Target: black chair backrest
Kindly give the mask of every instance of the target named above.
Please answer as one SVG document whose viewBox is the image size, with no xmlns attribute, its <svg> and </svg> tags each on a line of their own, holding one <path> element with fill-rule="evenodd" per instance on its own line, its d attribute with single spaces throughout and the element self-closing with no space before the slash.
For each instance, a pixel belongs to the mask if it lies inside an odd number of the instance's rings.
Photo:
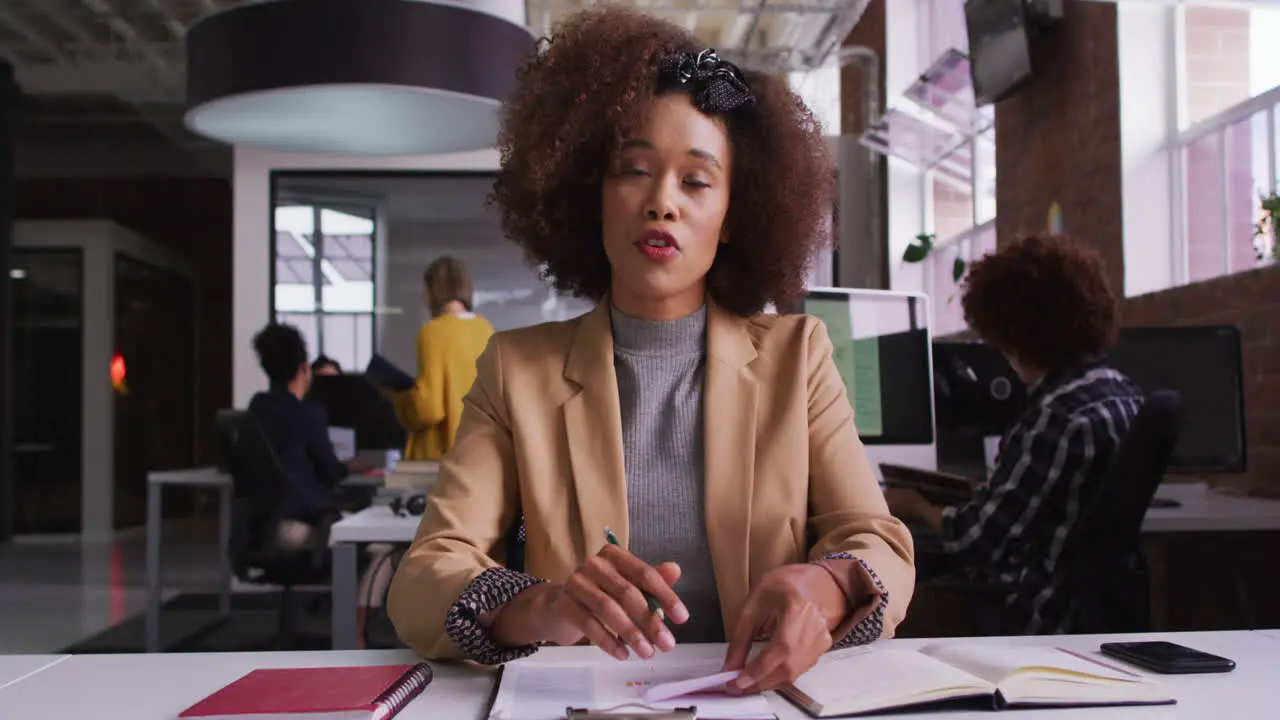
<svg viewBox="0 0 1280 720">
<path fill-rule="evenodd" d="M 233 483 L 232 534 L 229 551 L 233 566 L 239 576 L 249 567 L 261 567 L 274 561 L 278 552 L 277 542 L 285 477 L 274 451 L 257 420 L 247 411 L 225 409 L 217 412 L 215 424 L 222 452 L 222 467 L 231 475 Z"/>
<path fill-rule="evenodd" d="M 1149 585 L 1145 562 L 1141 550 L 1141 529 L 1147 511 L 1164 475 L 1179 434 L 1183 405 L 1178 392 L 1161 390 L 1150 393 L 1118 447 L 1107 476 L 1087 506 L 1073 532 L 1065 560 L 1071 595 L 1075 606 L 1073 631 L 1091 633 L 1138 632 L 1147 630 L 1149 623 Z"/>
</svg>

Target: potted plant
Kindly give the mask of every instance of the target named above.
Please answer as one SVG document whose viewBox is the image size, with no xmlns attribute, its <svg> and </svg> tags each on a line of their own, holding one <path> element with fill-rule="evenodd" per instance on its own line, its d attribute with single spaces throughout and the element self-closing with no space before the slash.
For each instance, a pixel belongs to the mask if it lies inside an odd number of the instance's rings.
<svg viewBox="0 0 1280 720">
<path fill-rule="evenodd" d="M 916 235 L 913 242 L 904 251 L 902 259 L 903 263 L 921 263 L 933 252 L 936 235 L 929 233 L 921 233 Z M 953 262 L 952 267 L 953 280 L 958 283 L 964 275 L 966 268 L 966 261 L 957 255 Z"/>
<path fill-rule="evenodd" d="M 1259 261 L 1266 261 L 1275 262 L 1280 252 L 1280 241 L 1277 237 L 1277 215 L 1280 215 L 1280 193 L 1274 191 L 1260 197 L 1260 208 L 1262 212 L 1262 218 L 1255 224 L 1254 247 Z"/>
</svg>

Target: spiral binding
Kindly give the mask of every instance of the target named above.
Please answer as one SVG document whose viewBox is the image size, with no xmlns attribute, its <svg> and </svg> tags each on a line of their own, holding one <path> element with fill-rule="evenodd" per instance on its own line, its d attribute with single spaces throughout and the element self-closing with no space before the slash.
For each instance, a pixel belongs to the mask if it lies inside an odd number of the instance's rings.
<svg viewBox="0 0 1280 720">
<path fill-rule="evenodd" d="M 412 700 L 422 693 L 431 682 L 433 678 L 433 673 L 430 667 L 425 663 L 419 663 L 412 667 L 374 701 L 375 709 L 371 720 L 386 720 L 395 716 Z"/>
</svg>

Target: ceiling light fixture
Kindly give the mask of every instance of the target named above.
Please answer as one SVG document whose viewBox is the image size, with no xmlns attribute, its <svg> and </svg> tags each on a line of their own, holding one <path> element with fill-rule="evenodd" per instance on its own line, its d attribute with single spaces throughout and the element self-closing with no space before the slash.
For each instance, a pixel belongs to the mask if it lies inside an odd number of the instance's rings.
<svg viewBox="0 0 1280 720">
<path fill-rule="evenodd" d="M 425 0 L 265 0 L 245 3 L 203 18 L 187 34 L 187 127 L 195 133 L 227 143 L 294 152 L 352 155 L 403 155 L 469 151 L 495 146 L 501 104 L 515 85 L 516 70 L 534 47 L 534 39 L 524 24 L 524 0 L 483 0 L 466 6 Z"/>
</svg>

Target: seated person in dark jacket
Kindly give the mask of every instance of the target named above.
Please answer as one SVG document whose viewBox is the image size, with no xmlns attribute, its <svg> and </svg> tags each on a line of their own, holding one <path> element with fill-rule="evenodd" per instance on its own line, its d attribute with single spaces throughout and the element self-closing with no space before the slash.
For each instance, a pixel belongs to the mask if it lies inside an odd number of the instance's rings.
<svg viewBox="0 0 1280 720">
<path fill-rule="evenodd" d="M 982 581 L 1010 589 L 1005 598 L 1007 621 L 1024 634 L 1070 632 L 1071 600 L 1066 594 L 1061 560 L 1064 544 L 1084 508 L 1107 476 L 1111 461 L 1143 402 L 1143 390 L 1106 363 L 1104 354 L 1117 336 L 1118 301 L 1109 287 L 1105 265 L 1094 248 L 1056 235 L 1020 239 L 973 263 L 966 278 L 962 305 L 969 328 L 1004 356 L 1028 387 L 1027 403 L 1020 417 L 1002 438 L 996 464 L 987 483 L 977 488 L 969 502 L 945 507 L 934 506 L 914 490 L 892 489 L 886 492 L 891 511 L 905 521 L 926 526 L 937 534 L 943 554 Z"/>
<path fill-rule="evenodd" d="M 247 410 L 257 419 L 277 457 L 285 477 L 282 510 L 283 517 L 317 525 L 336 505 L 334 487 L 353 470 L 354 459 L 344 462 L 337 458 L 329 438 L 327 417 L 322 406 L 302 401 L 310 387 L 312 375 L 305 342 L 298 330 L 292 326 L 272 323 L 254 337 L 254 346 L 261 366 L 270 381 L 270 390 L 255 394 Z"/>
</svg>

